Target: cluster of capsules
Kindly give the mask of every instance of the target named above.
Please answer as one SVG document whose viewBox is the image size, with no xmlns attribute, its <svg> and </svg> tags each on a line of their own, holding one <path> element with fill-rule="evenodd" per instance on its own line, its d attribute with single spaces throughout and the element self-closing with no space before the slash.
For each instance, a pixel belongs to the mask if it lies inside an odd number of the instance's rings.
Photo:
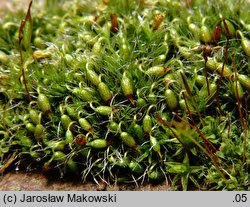
<svg viewBox="0 0 250 207">
<path fill-rule="evenodd" d="M 247 179 L 250 161 L 249 126 L 249 101 L 250 83 L 249 70 L 250 42 L 249 38 L 250 28 L 247 7 L 249 3 L 241 2 L 235 8 L 233 1 L 228 2 L 218 1 L 213 4 L 209 1 L 161 1 L 105 0 L 101 1 L 62 1 L 59 8 L 56 2 L 46 1 L 41 11 L 31 1 L 24 20 L 20 21 L 23 17 L 23 11 L 15 17 L 9 13 L 0 24 L 0 79 L 0 168 L 2 172 L 13 162 L 16 166 L 30 170 L 39 169 L 47 170 L 58 169 L 62 176 L 76 174 L 84 180 L 103 181 L 107 183 L 118 182 L 171 181 L 173 186 L 186 190 L 190 182 L 198 188 L 206 186 L 229 189 L 234 188 L 241 189 L 248 188 Z M 241 179 L 234 178 L 241 173 Z"/>
</svg>

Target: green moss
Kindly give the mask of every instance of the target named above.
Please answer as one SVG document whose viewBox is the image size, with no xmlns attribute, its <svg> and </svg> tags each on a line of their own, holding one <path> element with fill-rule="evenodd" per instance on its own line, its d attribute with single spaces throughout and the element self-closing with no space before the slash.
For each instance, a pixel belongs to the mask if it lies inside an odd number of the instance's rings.
<svg viewBox="0 0 250 207">
<path fill-rule="evenodd" d="M 108 180 L 114 180 L 126 176 L 126 181 L 149 180 L 159 181 L 171 177 L 173 188 L 187 190 L 193 186 L 203 190 L 216 189 L 225 189 L 230 190 L 249 189 L 248 176 L 250 151 L 248 113 L 249 115 L 249 92 L 247 82 L 249 78 L 249 57 L 241 38 L 249 39 L 249 28 L 247 24 L 250 20 L 247 9 L 250 5 L 245 1 L 185 1 L 154 1 L 110 0 L 108 4 L 106 1 L 65 1 L 46 1 L 41 10 L 34 1 L 31 9 L 32 27 L 29 48 L 25 50 L 18 44 L 23 42 L 19 34 L 19 26 L 26 13 L 7 13 L 0 23 L 0 153 L 0 165 L 3 170 L 9 158 L 15 151 L 21 160 L 20 165 L 31 166 L 35 163 L 45 167 L 59 168 L 66 175 L 70 172 L 82 175 L 83 180 L 95 178 L 99 175 Z M 222 24 L 222 34 L 213 39 L 213 29 Z M 242 86 L 239 97 L 233 87 L 237 79 Z M 42 128 L 38 135 L 26 126 L 31 123 L 37 128 Z M 145 123 L 145 116 L 150 118 L 150 130 L 142 130 Z M 79 135 L 86 137 L 86 143 L 78 144 L 75 138 Z M 82 128 L 82 119 L 88 120 L 91 129 Z M 169 102 L 166 91 L 170 91 L 175 104 Z M 91 147 L 91 143 L 97 143 L 101 140 L 103 146 Z M 70 144 L 65 135 L 70 130 Z M 228 21 L 230 29 L 230 36 L 225 25 Z M 47 105 L 43 106 L 45 99 L 41 100 L 41 93 L 46 99 Z M 36 111 L 36 121 L 31 114 Z M 116 30 L 112 28 L 117 21 Z M 125 138 L 128 133 L 131 140 Z M 41 154 L 41 159 L 36 158 Z"/>
</svg>

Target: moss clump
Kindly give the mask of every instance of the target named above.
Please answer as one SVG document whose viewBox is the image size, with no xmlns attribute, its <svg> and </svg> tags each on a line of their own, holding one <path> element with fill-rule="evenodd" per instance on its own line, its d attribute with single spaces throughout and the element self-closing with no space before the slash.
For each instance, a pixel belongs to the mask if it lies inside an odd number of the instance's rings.
<svg viewBox="0 0 250 207">
<path fill-rule="evenodd" d="M 7 13 L 0 23 L 0 168 L 2 173 L 12 162 L 17 162 L 19 167 L 27 167 L 31 169 L 43 169 L 58 168 L 62 175 L 78 174 L 82 180 L 105 180 L 109 182 L 159 182 L 164 180 L 171 181 L 172 188 L 186 190 L 193 187 L 205 190 L 213 189 L 244 190 L 249 189 L 250 144 L 249 137 L 249 37 L 249 4 L 245 1 L 160 1 L 151 1 L 112 0 L 108 1 L 59 1 L 46 1 L 42 9 L 34 3 L 26 13 Z"/>
</svg>

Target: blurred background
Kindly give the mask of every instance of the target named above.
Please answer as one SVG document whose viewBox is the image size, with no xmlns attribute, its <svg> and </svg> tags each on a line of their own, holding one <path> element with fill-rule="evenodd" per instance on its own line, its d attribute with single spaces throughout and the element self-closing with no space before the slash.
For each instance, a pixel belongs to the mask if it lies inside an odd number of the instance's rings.
<svg viewBox="0 0 250 207">
<path fill-rule="evenodd" d="M 10 10 L 14 11 L 18 8 L 22 8 L 23 9 L 28 6 L 27 5 L 29 1 L 30 0 L 0 0 L 0 16 L 3 16 L 5 11 Z"/>
</svg>

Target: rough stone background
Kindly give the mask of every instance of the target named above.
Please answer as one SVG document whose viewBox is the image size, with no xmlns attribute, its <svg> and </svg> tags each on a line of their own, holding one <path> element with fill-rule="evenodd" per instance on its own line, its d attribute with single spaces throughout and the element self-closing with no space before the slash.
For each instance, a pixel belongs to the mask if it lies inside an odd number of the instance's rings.
<svg viewBox="0 0 250 207">
<path fill-rule="evenodd" d="M 103 183 L 98 185 L 92 182 L 88 182 L 84 183 L 77 181 L 68 180 L 67 178 L 61 179 L 54 175 L 53 174 L 49 175 L 33 172 L 9 172 L 4 174 L 2 177 L 0 175 L 0 191 L 105 191 L 103 190 L 110 191 L 165 191 L 169 190 L 168 186 L 164 183 L 158 184 L 148 184 L 140 186 L 137 186 L 133 184 L 118 184 L 106 185 Z"/>
</svg>

